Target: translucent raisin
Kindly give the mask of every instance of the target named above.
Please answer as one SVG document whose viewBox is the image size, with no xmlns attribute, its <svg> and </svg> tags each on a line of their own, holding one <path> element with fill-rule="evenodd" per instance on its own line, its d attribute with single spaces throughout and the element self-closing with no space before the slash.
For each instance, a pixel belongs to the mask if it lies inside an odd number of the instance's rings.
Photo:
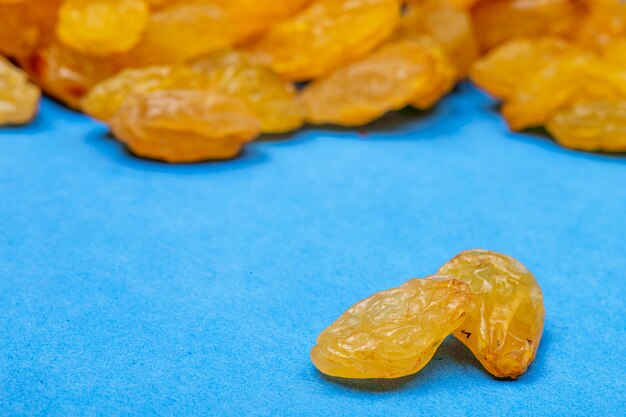
<svg viewBox="0 0 626 417">
<path fill-rule="evenodd" d="M 558 112 L 548 121 L 546 128 L 561 145 L 571 148 L 585 150 L 617 152 L 626 152 L 626 101 L 600 101 L 598 102 L 583 102 Z"/>
<path fill-rule="evenodd" d="M 520 90 L 505 102 L 502 110 L 505 118 L 512 129 L 519 130 L 529 127 L 543 125 L 557 112 L 579 102 L 605 100 L 619 100 L 626 96 L 626 71 L 594 56 L 582 54 L 578 56 L 571 55 L 564 59 L 556 60 L 553 64 L 534 74 L 528 80 L 527 88 Z"/>
<path fill-rule="evenodd" d="M 545 36 L 553 35 L 566 37 L 574 34 L 582 22 L 587 9 L 581 1 L 561 0 L 543 0 L 539 1 L 517 0 L 493 0 L 479 2 L 472 10 L 475 28 L 479 44 L 483 51 L 487 51 L 508 40 L 520 37 Z"/>
<path fill-rule="evenodd" d="M 205 78 L 183 65 L 177 64 L 173 65 L 155 66 L 137 68 L 128 68 L 94 86 L 82 100 L 81 107 L 86 113 L 105 122 L 110 120 L 127 97 L 132 94 L 139 93 L 145 93 L 158 90 L 171 89 L 200 89 L 206 86 Z"/>
<path fill-rule="evenodd" d="M 510 257 L 499 253 L 483 250 L 469 250 L 461 253 L 449 261 L 439 269 L 438 273 L 452 276 L 458 280 L 468 284 L 475 297 L 473 306 L 467 313 L 467 318 L 461 326 L 454 331 L 454 336 L 467 346 L 491 374 L 497 377 L 506 377 L 515 378 L 525 372 L 535 356 L 543 331 L 545 313 L 541 289 L 533 276 L 521 263 Z"/>
<path fill-rule="evenodd" d="M 437 73 L 440 69 L 437 64 L 438 59 L 444 58 L 442 53 L 433 53 L 435 46 L 431 44 L 427 45 L 412 39 L 390 42 L 373 54 L 352 63 L 333 72 L 326 77 L 314 81 L 308 85 L 301 95 L 307 114 L 307 120 L 313 123 L 330 123 L 349 126 L 365 124 L 379 117 L 388 111 L 402 108 L 417 101 L 423 104 L 430 104 L 436 84 Z M 450 87 L 455 74 L 448 63 L 443 72 L 448 71 L 447 84 L 441 92 L 445 92 Z"/>
<path fill-rule="evenodd" d="M 147 26 L 149 17 L 148 6 L 145 0 L 65 0 L 59 12 L 59 20 L 57 26 L 57 33 L 60 40 L 66 45 L 80 52 L 96 55 L 106 55 L 128 51 L 138 43 Z"/>
<path fill-rule="evenodd" d="M 456 68 L 458 77 L 463 78 L 474 60 L 478 57 L 478 46 L 476 41 L 471 17 L 468 12 L 452 5 L 446 0 L 428 0 L 411 3 L 401 19 L 399 30 L 403 36 L 429 36 L 442 47 L 448 58 Z"/>
<path fill-rule="evenodd" d="M 116 59 L 126 66 L 142 66 L 167 64 L 181 62 L 230 46 L 233 41 L 232 29 L 228 15 L 223 9 L 206 2 L 195 1 L 187 3 L 174 4 L 153 13 L 150 17 L 147 29 L 138 45 Z"/>
<path fill-rule="evenodd" d="M 112 133 L 135 154 L 142 157 L 176 163 L 232 158 L 238 155 L 244 144 L 254 139 L 259 133 L 259 121 L 249 113 L 246 104 L 236 97 L 208 90 L 160 90 L 154 92 L 134 94 L 128 97 L 122 104 L 111 121 Z"/>
<path fill-rule="evenodd" d="M 472 298 L 467 285 L 450 277 L 432 276 L 424 279 L 412 279 L 399 287 L 379 292 L 355 304 L 320 334 L 311 352 L 311 360 L 320 371 L 328 375 L 347 378 L 395 378 L 416 373 L 428 363 L 446 336 L 463 323 Z"/>
<path fill-rule="evenodd" d="M 509 98 L 519 91 L 528 87 L 528 77 L 544 70 L 562 56 L 571 51 L 573 47 L 566 41 L 559 38 L 547 37 L 545 38 L 522 38 L 503 43 L 484 56 L 473 65 L 470 74 L 472 81 L 495 97 L 503 99 Z"/>
<path fill-rule="evenodd" d="M 285 132 L 297 129 L 303 124 L 304 116 L 304 111 L 297 97 L 293 84 L 284 80 L 268 68 L 258 63 L 247 53 L 240 51 L 233 50 L 216 53 L 191 62 L 191 68 L 205 76 L 208 87 L 216 88 L 239 97 L 247 103 L 250 110 L 261 122 L 261 130 L 265 133 L 276 133 Z"/>
<path fill-rule="evenodd" d="M 0 3 L 0 54 L 16 58 L 30 56 L 39 45 L 49 42 L 53 38 L 58 9 L 62 0 L 27 0 L 22 2 L 12 3 Z"/>
<path fill-rule="evenodd" d="M 313 0 L 273 0 L 270 2 L 261 2 L 257 0 L 214 0 L 229 13 L 234 27 L 234 31 L 235 43 L 241 45 L 253 39 L 264 32 L 277 22 L 293 15 L 305 8 Z"/>
<path fill-rule="evenodd" d="M 23 124 L 29 122 L 36 114 L 41 93 L 38 87 L 29 83 L 27 75 L 18 68 L 14 66 L 7 60 L 0 56 L 0 126 L 11 124 Z"/>
<path fill-rule="evenodd" d="M 301 12 L 274 25 L 268 31 L 252 48 L 262 61 L 278 73 L 292 80 L 306 80 L 324 75 L 334 68 L 365 55 L 387 38 L 393 31 L 399 19 L 400 7 L 398 0 L 317 0 Z"/>
<path fill-rule="evenodd" d="M 35 54 L 25 59 L 19 59 L 20 64 L 39 85 L 48 93 L 73 108 L 79 108 L 81 98 L 85 95 L 90 88 L 105 78 L 109 77 L 117 71 L 118 67 L 107 58 L 85 55 L 72 50 L 58 43 L 53 43 L 38 49 Z"/>
</svg>

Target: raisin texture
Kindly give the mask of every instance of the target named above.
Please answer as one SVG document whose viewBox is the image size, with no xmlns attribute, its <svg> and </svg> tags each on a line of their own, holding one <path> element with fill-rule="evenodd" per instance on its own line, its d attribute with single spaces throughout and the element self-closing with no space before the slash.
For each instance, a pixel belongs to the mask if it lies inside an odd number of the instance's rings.
<svg viewBox="0 0 626 417">
<path fill-rule="evenodd" d="M 255 58 L 245 51 L 235 50 L 226 50 L 203 57 L 190 63 L 191 68 L 204 76 L 208 87 L 218 89 L 238 97 L 245 101 L 253 115 L 261 121 L 261 130 L 265 133 L 281 133 L 294 130 L 302 126 L 304 119 L 304 111 L 293 84 L 283 79 L 267 67 L 257 62 Z"/>
<path fill-rule="evenodd" d="M 250 114 L 245 103 L 236 97 L 209 90 L 182 90 L 161 90 L 145 93 L 134 94 L 126 98 L 111 121 L 111 127 L 114 135 L 138 156 L 175 163 L 194 162 L 209 160 L 229 159 L 238 155 L 245 143 L 252 141 L 259 134 L 260 122 Z"/>
<path fill-rule="evenodd" d="M 455 329 L 454 336 L 468 347 L 483 365 L 488 372 L 497 377 L 508 378 L 516 378 L 526 371 L 535 356 L 543 332 L 545 311 L 542 292 L 533 275 L 520 263 L 511 257 L 495 252 L 483 250 L 469 250 L 461 253 L 442 266 L 437 273 L 451 276 L 460 281 L 468 284 L 475 299 L 472 307 L 467 313 L 467 318 L 461 326 Z"/>
<path fill-rule="evenodd" d="M 454 76 L 454 70 L 434 44 L 425 44 L 412 39 L 405 39 L 387 44 L 371 55 L 348 65 L 333 72 L 328 76 L 312 82 L 302 93 L 302 100 L 306 109 L 308 121 L 317 124 L 329 123 L 349 126 L 365 124 L 376 119 L 388 111 L 400 109 L 410 104 L 418 102 L 426 107 L 450 89 Z M 445 79 L 444 83 L 436 83 L 442 72 Z"/>
<path fill-rule="evenodd" d="M 548 122 L 546 128 L 559 143 L 566 147 L 583 150 L 597 151 L 626 152 L 626 101 L 600 101 L 579 103 L 567 109 L 557 112 Z"/>
<path fill-rule="evenodd" d="M 262 61 L 280 74 L 292 80 L 306 80 L 322 76 L 339 66 L 365 55 L 388 38 L 396 26 L 400 16 L 400 5 L 398 0 L 318 0 L 299 13 L 272 26 L 266 34 L 252 46 L 252 50 Z"/>
<path fill-rule="evenodd" d="M 125 66 L 141 66 L 177 63 L 192 59 L 217 50 L 228 47 L 233 43 L 233 32 L 230 19 L 225 10 L 208 2 L 195 1 L 187 3 L 175 3 L 151 14 L 145 33 L 137 45 L 129 51 L 116 57 L 119 62 Z"/>
<path fill-rule="evenodd" d="M 173 65 L 152 66 L 137 68 L 128 68 L 105 80 L 95 85 L 81 101 L 81 109 L 91 116 L 106 122 L 110 121 L 126 98 L 130 95 L 138 93 L 145 93 L 158 90 L 175 89 L 197 89 L 204 88 L 206 83 L 204 78 L 184 65 L 177 64 Z"/>
<path fill-rule="evenodd" d="M 59 39 L 66 45 L 80 52 L 97 55 L 105 55 L 127 51 L 138 43 L 147 26 L 149 17 L 148 6 L 145 0 L 65 0 L 59 11 L 59 18 L 56 29 Z"/>
<path fill-rule="evenodd" d="M 311 352 L 311 358 L 316 367 L 323 373 L 331 376 L 349 378 L 395 378 L 416 373 L 428 363 L 446 336 L 463 323 L 472 299 L 468 285 L 446 276 L 433 276 L 423 279 L 412 279 L 399 287 L 379 292 L 355 304 L 320 334 Z"/>
</svg>

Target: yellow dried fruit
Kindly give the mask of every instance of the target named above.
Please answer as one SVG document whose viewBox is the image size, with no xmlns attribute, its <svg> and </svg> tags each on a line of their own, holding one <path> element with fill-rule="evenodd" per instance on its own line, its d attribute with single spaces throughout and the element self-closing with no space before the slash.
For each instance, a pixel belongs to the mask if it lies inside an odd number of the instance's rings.
<svg viewBox="0 0 626 417">
<path fill-rule="evenodd" d="M 320 334 L 311 352 L 311 358 L 316 367 L 326 375 L 348 378 L 395 378 L 416 373 L 428 363 L 443 340 L 465 320 L 466 312 L 471 306 L 472 297 L 466 284 L 446 276 L 432 276 L 424 279 L 412 279 L 399 287 L 379 292 L 354 305 Z"/>
<path fill-rule="evenodd" d="M 27 0 L 17 3 L 0 4 L 0 54 L 17 58 L 22 58 L 31 55 L 39 45 L 48 42 L 53 38 L 57 12 L 62 0 Z"/>
<path fill-rule="evenodd" d="M 470 66 L 478 56 L 478 47 L 475 37 L 471 17 L 467 11 L 453 6 L 446 0 L 427 0 L 410 4 L 402 18 L 398 30 L 401 36 L 428 36 L 438 43 L 445 52 L 448 58 L 455 67 L 459 78 L 465 77 Z"/>
<path fill-rule="evenodd" d="M 196 60 L 190 63 L 192 69 L 202 74 L 205 78 L 208 86 L 239 97 L 245 101 L 253 115 L 261 121 L 261 130 L 265 133 L 279 133 L 295 130 L 303 124 L 304 116 L 304 111 L 297 97 L 294 85 L 282 79 L 266 67 L 255 62 L 254 58 L 247 53 L 242 51 L 231 50 L 216 53 Z"/>
<path fill-rule="evenodd" d="M 390 42 L 371 55 L 348 65 L 333 72 L 326 77 L 314 81 L 307 86 L 301 95 L 306 111 L 308 121 L 316 124 L 330 123 L 349 126 L 365 124 L 379 117 L 388 111 L 402 108 L 418 100 L 430 101 L 433 94 L 432 88 L 440 70 L 436 62 L 443 57 L 442 53 L 437 54 L 433 53 L 435 46 L 411 39 Z M 449 78 L 448 88 L 452 83 L 454 73 L 449 64 L 448 65 Z"/>
<path fill-rule="evenodd" d="M 228 12 L 233 23 L 234 29 L 235 42 L 240 45 L 245 43 L 267 30 L 270 26 L 283 19 L 290 17 L 303 9 L 311 3 L 311 0 L 273 0 L 270 2 L 264 2 L 256 0 L 213 0 Z"/>
<path fill-rule="evenodd" d="M 483 51 L 487 51 L 506 41 L 519 37 L 554 36 L 561 36 L 566 37 L 574 34 L 584 18 L 587 8 L 581 1 L 563 0 L 539 0 L 535 1 L 521 0 L 493 0 L 479 2 L 472 10 L 474 25 L 479 44 Z"/>
<path fill-rule="evenodd" d="M 528 78 L 528 84 L 526 88 L 519 91 L 505 103 L 502 110 L 503 114 L 509 125 L 514 130 L 520 130 L 528 127 L 544 125 L 557 111 L 568 107 L 575 103 L 600 100 L 619 100 L 626 96 L 626 70 L 608 64 L 592 55 L 581 55 L 576 56 L 572 55 L 555 62 L 541 71 Z"/>
<path fill-rule="evenodd" d="M 28 82 L 27 75 L 18 68 L 14 66 L 7 60 L 0 56 L 0 126 L 12 124 L 23 124 L 29 122 L 36 114 L 41 93 L 38 87 Z"/>
<path fill-rule="evenodd" d="M 575 32 L 574 38 L 582 45 L 591 49 L 600 49 L 617 39 L 626 37 L 626 4 L 617 0 L 588 0 L 589 11 L 581 25 Z"/>
<path fill-rule="evenodd" d="M 301 12 L 272 26 L 268 32 L 252 47 L 252 51 L 267 65 L 280 74 L 292 80 L 306 80 L 325 75 L 334 68 L 365 55 L 389 37 L 398 22 L 400 11 L 399 0 L 317 0 Z"/>
<path fill-rule="evenodd" d="M 543 332 L 545 311 L 541 289 L 532 274 L 520 263 L 511 257 L 495 252 L 483 250 L 469 250 L 461 253 L 449 261 L 439 269 L 438 274 L 449 275 L 469 285 L 474 296 L 473 308 L 467 311 L 467 318 L 462 325 L 454 331 L 453 335 L 468 347 L 491 374 L 497 377 L 515 378 L 525 372 L 535 356 Z"/>
<path fill-rule="evenodd" d="M 106 58 L 85 55 L 72 50 L 58 43 L 52 43 L 37 50 L 33 56 L 19 60 L 20 64 L 39 85 L 48 93 L 73 108 L 79 108 L 81 98 L 86 94 L 88 90 L 102 80 L 109 77 L 117 71 L 118 67 Z"/>
<path fill-rule="evenodd" d="M 230 46 L 233 41 L 232 29 L 228 15 L 223 9 L 211 4 L 196 1 L 187 3 L 174 4 L 153 13 L 150 17 L 147 29 L 138 45 L 116 59 L 125 66 L 142 66 L 168 64 L 182 62 Z"/>
<path fill-rule="evenodd" d="M 497 98 L 505 99 L 528 87 L 528 77 L 543 71 L 555 61 L 571 51 L 573 47 L 566 41 L 559 38 L 548 37 L 546 38 L 523 38 L 509 41 L 500 45 L 478 60 L 473 66 L 470 72 L 470 76 L 473 82 Z"/>
<path fill-rule="evenodd" d="M 586 102 L 577 104 L 568 109 L 557 112 L 548 122 L 546 127 L 558 143 L 569 148 L 597 151 L 622 152 L 626 151 L 626 101 L 608 101 Z"/>
<path fill-rule="evenodd" d="M 259 122 L 249 112 L 245 104 L 236 97 L 209 90 L 160 90 L 152 92 L 130 95 L 122 104 L 111 121 L 111 127 L 114 135 L 134 153 L 142 157 L 176 163 L 233 158 L 239 153 L 244 144 L 254 139 L 259 134 Z"/>
<path fill-rule="evenodd" d="M 80 52 L 95 55 L 106 55 L 128 51 L 138 43 L 147 26 L 149 15 L 148 6 L 145 0 L 65 0 L 59 11 L 59 19 L 56 32 L 62 43 Z"/>
<path fill-rule="evenodd" d="M 454 87 L 454 83 L 457 77 L 455 69 L 449 61 L 442 49 L 428 38 L 424 38 L 419 41 L 431 57 L 431 68 L 429 72 L 430 78 L 427 84 L 413 99 L 411 105 L 419 109 L 425 110 L 432 107 L 445 95 Z"/>
<path fill-rule="evenodd" d="M 83 99 L 81 103 L 81 109 L 91 116 L 106 122 L 110 120 L 127 97 L 132 94 L 168 89 L 200 89 L 206 87 L 206 79 L 185 66 L 180 64 L 165 66 L 156 66 L 137 68 L 128 68 L 94 86 Z"/>
</svg>

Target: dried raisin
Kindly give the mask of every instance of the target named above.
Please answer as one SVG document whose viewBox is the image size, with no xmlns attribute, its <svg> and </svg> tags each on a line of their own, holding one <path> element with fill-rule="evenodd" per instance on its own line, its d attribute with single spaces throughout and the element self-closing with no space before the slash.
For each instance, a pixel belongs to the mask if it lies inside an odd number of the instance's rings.
<svg viewBox="0 0 626 417">
<path fill-rule="evenodd" d="M 111 121 L 112 133 L 133 152 L 142 157 L 175 163 L 232 158 L 237 156 L 244 144 L 252 140 L 258 135 L 260 122 L 250 114 L 245 103 L 236 97 L 209 90 L 160 90 L 154 92 L 134 94 L 126 98 Z"/>
<path fill-rule="evenodd" d="M 449 261 L 439 269 L 438 273 L 451 276 L 469 285 L 475 297 L 473 306 L 467 313 L 467 319 L 453 332 L 454 336 L 467 346 L 491 374 L 497 377 L 506 377 L 515 378 L 524 373 L 534 359 L 543 332 L 545 311 L 541 289 L 532 274 L 520 263 L 511 257 L 495 252 L 483 250 L 469 250 L 461 253 Z"/>
<path fill-rule="evenodd" d="M 0 56 L 0 126 L 11 124 L 23 124 L 29 122 L 36 114 L 41 93 L 38 87 L 28 82 L 27 75 L 18 68 L 13 66 L 10 62 Z"/>
<path fill-rule="evenodd" d="M 445 337 L 462 324 L 471 305 L 472 296 L 466 284 L 446 276 L 433 276 L 423 279 L 412 279 L 399 287 L 379 292 L 355 304 L 320 334 L 311 352 L 311 360 L 320 371 L 328 375 L 347 378 L 395 378 L 416 373 L 428 363 Z"/>
</svg>

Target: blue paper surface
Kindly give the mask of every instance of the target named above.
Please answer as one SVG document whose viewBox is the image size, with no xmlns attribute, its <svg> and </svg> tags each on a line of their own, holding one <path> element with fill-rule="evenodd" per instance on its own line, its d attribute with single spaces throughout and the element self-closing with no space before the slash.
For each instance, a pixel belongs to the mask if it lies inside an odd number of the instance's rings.
<svg viewBox="0 0 626 417">
<path fill-rule="evenodd" d="M 27 127 L 0 129 L 0 416 L 170 415 L 263 416 L 578 415 L 623 415 L 625 406 L 626 344 L 626 157 L 584 153 L 564 149 L 542 135 L 509 134 L 492 101 L 466 84 L 431 112 L 406 111 L 366 127 L 366 131 L 308 128 L 286 140 L 254 142 L 240 159 L 228 162 L 177 166 L 138 160 L 107 136 L 104 126 L 46 99 L 36 122 Z M 427 366 L 416 376 L 382 384 L 344 384 L 321 376 L 308 359 L 317 334 L 355 302 L 379 290 L 435 272 L 441 264 L 461 250 L 477 247 L 500 251 L 516 257 L 535 274 L 544 292 L 547 314 L 544 336 L 534 365 L 515 382 L 492 379 L 464 346 L 450 337 Z"/>
</svg>

